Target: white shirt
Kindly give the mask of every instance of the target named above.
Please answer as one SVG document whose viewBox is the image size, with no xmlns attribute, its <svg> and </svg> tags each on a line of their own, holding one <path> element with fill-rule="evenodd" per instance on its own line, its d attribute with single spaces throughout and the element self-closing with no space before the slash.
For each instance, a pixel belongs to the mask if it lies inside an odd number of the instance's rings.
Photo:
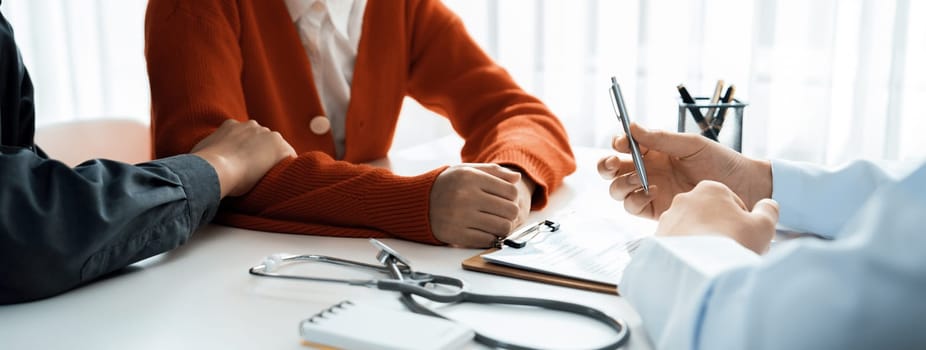
<svg viewBox="0 0 926 350">
<path fill-rule="evenodd" d="M 350 92 L 354 69 L 362 28 L 363 17 L 367 0 L 284 0 L 287 8 L 296 27 L 303 46 L 311 63 L 315 86 L 325 113 L 329 127 L 319 117 L 315 117 L 310 121 L 313 132 L 322 134 L 330 128 L 335 144 L 338 160 L 343 157 L 345 150 L 345 122 L 347 110 L 350 100 Z"/>
<path fill-rule="evenodd" d="M 827 170 L 813 165 L 774 161 L 773 166 L 773 196 L 780 204 L 780 223 L 791 228 L 820 234 L 832 240 L 805 238 L 778 243 L 766 256 L 759 257 L 731 239 L 719 236 L 663 237 L 647 240 L 636 251 L 620 282 L 621 292 L 639 313 L 649 336 L 660 349 L 872 349 L 926 348 L 926 296 L 926 192 L 926 163 L 889 166 L 860 161 L 838 170 Z"/>
</svg>

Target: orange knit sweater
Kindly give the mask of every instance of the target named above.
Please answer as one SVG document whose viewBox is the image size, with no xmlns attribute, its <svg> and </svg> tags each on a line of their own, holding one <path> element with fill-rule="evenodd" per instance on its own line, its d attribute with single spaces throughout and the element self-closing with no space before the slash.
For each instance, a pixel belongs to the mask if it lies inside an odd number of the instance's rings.
<svg viewBox="0 0 926 350">
<path fill-rule="evenodd" d="M 146 53 L 152 98 L 152 123 L 155 154 L 158 158 L 187 152 L 228 118 L 240 120 L 253 119 L 283 135 L 300 156 L 280 163 L 246 196 L 224 202 L 218 221 L 229 225 L 265 231 L 359 237 L 396 237 L 439 245 L 431 232 L 428 216 L 430 188 L 442 168 L 414 177 L 398 176 L 387 170 L 359 164 L 385 157 L 390 148 L 403 98 L 407 95 L 448 118 L 465 141 L 461 154 L 464 162 L 489 162 L 518 167 L 537 184 L 532 207 L 544 207 L 548 196 L 576 166 L 563 127 L 545 105 L 519 88 L 505 71 L 491 61 L 466 32 L 461 21 L 438 0 L 371 0 L 367 3 L 346 118 L 346 151 L 343 161 L 336 161 L 332 134 L 315 135 L 309 128 L 311 118 L 325 113 L 317 95 L 310 64 L 283 0 L 150 0 L 146 20 Z"/>
</svg>

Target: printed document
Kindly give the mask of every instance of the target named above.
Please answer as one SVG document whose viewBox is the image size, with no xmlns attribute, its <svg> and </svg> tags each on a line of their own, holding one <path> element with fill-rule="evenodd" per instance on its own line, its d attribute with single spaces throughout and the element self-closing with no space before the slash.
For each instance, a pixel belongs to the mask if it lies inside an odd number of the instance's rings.
<svg viewBox="0 0 926 350">
<path fill-rule="evenodd" d="M 631 259 L 626 249 L 627 242 L 652 232 L 651 228 L 623 225 L 601 218 L 582 217 L 579 213 L 553 220 L 560 223 L 560 229 L 553 232 L 542 232 L 532 239 L 522 248 L 514 248 L 506 246 L 495 252 L 482 256 L 488 262 L 532 271 L 613 285 L 617 285 L 621 278 L 624 269 Z"/>
</svg>

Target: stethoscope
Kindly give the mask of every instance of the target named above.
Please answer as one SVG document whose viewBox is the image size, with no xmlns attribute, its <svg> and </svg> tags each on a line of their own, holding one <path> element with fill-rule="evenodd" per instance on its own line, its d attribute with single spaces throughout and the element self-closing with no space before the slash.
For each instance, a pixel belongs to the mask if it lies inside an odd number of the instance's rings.
<svg viewBox="0 0 926 350">
<path fill-rule="evenodd" d="M 617 349 L 629 339 L 629 330 L 622 320 L 615 319 L 594 308 L 578 304 L 548 299 L 524 297 L 478 294 L 465 291 L 464 281 L 457 278 L 414 271 L 407 260 L 390 247 L 375 239 L 370 239 L 370 243 L 380 250 L 376 256 L 381 265 L 375 265 L 354 261 L 319 255 L 287 255 L 277 254 L 266 258 L 262 264 L 250 268 L 248 273 L 259 276 L 321 282 L 343 283 L 356 286 L 362 286 L 401 293 L 400 301 L 412 312 L 447 319 L 448 318 L 415 301 L 412 296 L 416 295 L 435 302 L 444 303 L 466 303 L 515 305 L 541 308 L 576 314 L 587 317 L 604 324 L 617 333 L 617 340 L 599 349 Z M 349 279 L 313 277 L 301 275 L 283 274 L 276 272 L 281 266 L 301 262 L 315 262 L 328 263 L 388 275 L 390 279 Z M 474 340 L 489 347 L 522 350 L 534 350 L 534 348 L 513 344 L 486 336 L 477 332 Z M 445 293 L 440 293 L 426 287 L 440 286 L 451 290 Z"/>
</svg>

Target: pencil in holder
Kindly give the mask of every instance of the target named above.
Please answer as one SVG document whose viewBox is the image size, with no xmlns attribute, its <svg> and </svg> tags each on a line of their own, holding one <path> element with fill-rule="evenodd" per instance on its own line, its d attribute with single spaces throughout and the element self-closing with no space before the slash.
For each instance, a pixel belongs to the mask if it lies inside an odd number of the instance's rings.
<svg viewBox="0 0 926 350">
<path fill-rule="evenodd" d="M 735 98 L 729 103 L 710 103 L 710 97 L 696 97 L 694 104 L 689 104 L 679 99 L 678 104 L 678 132 L 697 133 L 716 141 L 738 152 L 742 152 L 742 144 L 743 118 L 744 110 L 748 103 Z"/>
</svg>

